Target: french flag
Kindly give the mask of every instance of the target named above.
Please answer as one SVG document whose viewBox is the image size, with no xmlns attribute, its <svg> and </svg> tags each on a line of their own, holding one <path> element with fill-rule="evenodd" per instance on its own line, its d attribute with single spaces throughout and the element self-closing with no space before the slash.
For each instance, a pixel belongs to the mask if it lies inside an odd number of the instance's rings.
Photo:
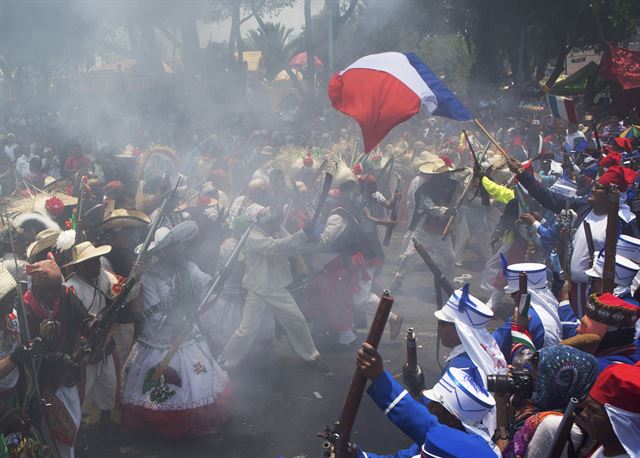
<svg viewBox="0 0 640 458">
<path fill-rule="evenodd" d="M 570 123 L 577 123 L 578 120 L 573 100 L 564 97 L 547 94 L 550 109 L 552 113 L 555 118 L 562 119 Z"/>
<path fill-rule="evenodd" d="M 461 121 L 468 121 L 474 118 L 467 109 L 418 56 L 412 53 L 387 52 L 362 57 L 342 71 L 333 75 L 328 86 L 328 94 L 334 108 L 355 119 L 360 125 L 364 141 L 364 149 L 367 154 L 379 144 L 393 127 L 409 119 L 424 107 L 430 115 L 442 116 Z"/>
</svg>

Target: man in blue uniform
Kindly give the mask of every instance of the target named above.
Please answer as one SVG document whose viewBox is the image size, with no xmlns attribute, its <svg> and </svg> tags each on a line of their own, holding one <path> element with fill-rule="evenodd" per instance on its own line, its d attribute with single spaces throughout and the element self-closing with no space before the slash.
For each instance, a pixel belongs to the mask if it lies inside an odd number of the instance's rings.
<svg viewBox="0 0 640 458">
<path fill-rule="evenodd" d="M 463 423 L 462 419 L 479 422 L 495 408 L 495 402 L 491 396 L 475 379 L 474 373 L 454 368 L 448 370 L 432 390 L 425 393 L 433 400 L 429 407 L 413 399 L 403 387 L 384 369 L 381 355 L 371 346 L 365 342 L 357 353 L 357 365 L 372 383 L 367 392 L 389 419 L 393 423 L 415 442 L 412 446 L 393 455 L 378 455 L 358 450 L 358 458 L 457 457 L 494 458 L 498 455 L 484 437 L 468 430 Z"/>
</svg>

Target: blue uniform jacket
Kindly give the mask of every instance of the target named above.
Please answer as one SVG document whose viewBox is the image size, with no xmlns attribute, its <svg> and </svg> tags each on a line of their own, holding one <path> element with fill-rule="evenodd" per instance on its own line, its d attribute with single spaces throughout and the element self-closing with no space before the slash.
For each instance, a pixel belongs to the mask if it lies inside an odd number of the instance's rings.
<svg viewBox="0 0 640 458">
<path fill-rule="evenodd" d="M 569 301 L 564 301 L 559 304 L 558 313 L 562 326 L 562 331 L 563 339 L 567 339 L 576 335 L 579 324 L 579 322 L 571 306 Z"/>
<path fill-rule="evenodd" d="M 601 372 L 607 367 L 613 364 L 628 364 L 633 365 L 640 361 L 640 342 L 636 340 L 636 352 L 630 355 L 614 355 L 597 357 L 598 364 L 599 368 L 599 372 Z"/>
<path fill-rule="evenodd" d="M 426 406 L 412 398 L 405 388 L 394 379 L 390 373 L 385 370 L 370 386 L 367 391 L 370 396 L 388 418 L 395 425 L 414 442 L 414 446 L 390 456 L 401 457 L 415 456 L 421 452 L 418 444 L 423 444 L 428 430 L 438 427 L 450 430 L 455 434 L 460 434 L 458 430 L 440 424 L 435 416 L 429 412 Z M 479 435 L 469 434 L 478 438 L 477 445 L 469 454 L 475 458 L 488 457 L 495 457 L 495 454 L 489 445 Z M 372 458 L 381 456 L 362 452 L 361 457 L 367 456 Z M 412 456 L 406 453 L 415 453 Z"/>
<path fill-rule="evenodd" d="M 557 214 L 561 212 L 567 205 L 577 213 L 577 217 L 574 222 L 574 229 L 579 226 L 592 208 L 585 197 L 574 197 L 570 198 L 546 188 L 539 182 L 529 172 L 525 172 L 518 175 L 518 181 L 526 188 L 530 195 L 544 207 Z M 634 219 L 629 224 L 619 218 L 622 233 L 628 235 L 635 237 L 640 237 L 640 232 Z"/>
</svg>

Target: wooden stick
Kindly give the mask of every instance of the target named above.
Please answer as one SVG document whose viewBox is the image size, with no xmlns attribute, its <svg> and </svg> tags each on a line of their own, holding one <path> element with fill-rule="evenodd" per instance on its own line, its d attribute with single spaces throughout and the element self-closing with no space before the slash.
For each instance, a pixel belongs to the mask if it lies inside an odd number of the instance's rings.
<svg viewBox="0 0 640 458">
<path fill-rule="evenodd" d="M 365 376 L 358 367 L 353 376 L 349 390 L 342 411 L 340 419 L 340 444 L 338 458 L 349 458 L 352 454 L 353 450 L 350 441 L 351 433 L 365 388 L 367 380 Z M 393 304 L 394 300 L 388 291 L 384 291 L 380 301 L 366 340 L 368 344 L 377 349 Z"/>
<path fill-rule="evenodd" d="M 489 139 L 496 147 L 501 154 L 507 159 L 511 160 L 512 159 L 506 151 L 497 141 L 493 136 L 478 119 L 474 118 L 473 117 L 473 121 L 476 125 Z"/>
</svg>

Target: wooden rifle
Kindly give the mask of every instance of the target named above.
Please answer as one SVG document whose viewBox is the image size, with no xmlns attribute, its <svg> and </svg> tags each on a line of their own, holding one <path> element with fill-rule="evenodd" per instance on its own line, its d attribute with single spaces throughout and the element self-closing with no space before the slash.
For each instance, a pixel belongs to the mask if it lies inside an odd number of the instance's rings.
<svg viewBox="0 0 640 458">
<path fill-rule="evenodd" d="M 425 387 L 424 374 L 417 360 L 417 345 L 415 332 L 413 328 L 409 328 L 407 331 L 406 340 L 406 363 L 403 367 L 402 375 L 403 383 L 411 394 L 415 397 L 419 396 L 422 391 Z"/>
<path fill-rule="evenodd" d="M 175 203 L 174 200 L 176 194 L 184 179 L 182 175 L 174 187 L 165 198 L 160 207 L 151 225 L 144 241 L 135 261 L 130 275 L 125 282 L 120 293 L 111 304 L 108 305 L 98 313 L 95 321 L 92 325 L 90 333 L 83 342 L 73 356 L 74 361 L 79 362 L 86 358 L 99 353 L 109 339 L 111 334 L 111 328 L 115 323 L 120 312 L 125 308 L 128 295 L 139 280 L 142 274 L 142 269 L 147 257 L 149 247 L 157 229 L 158 229 L 169 211 L 169 206 Z"/>
<path fill-rule="evenodd" d="M 333 431 L 327 427 L 319 436 L 327 440 L 323 443 L 326 457 L 351 458 L 356 456 L 357 447 L 350 440 L 352 430 L 366 385 L 367 379 L 360 369 L 356 367 L 342 410 L 339 422 L 335 422 Z M 394 300 L 389 291 L 385 290 L 382 295 L 365 342 L 377 349 L 385 328 Z"/>
<path fill-rule="evenodd" d="M 453 214 L 450 216 L 448 221 L 440 237 L 444 240 L 448 235 L 452 227 L 456 217 L 457 213 L 461 207 L 474 182 L 474 176 L 472 175 L 469 179 L 460 195 L 453 206 L 454 210 Z M 479 171 L 480 163 L 476 157 L 476 156 L 470 141 L 465 130 L 462 131 L 466 139 L 472 155 L 474 159 L 474 172 Z M 481 159 L 482 161 L 484 158 L 484 156 L 488 150 L 490 143 L 488 143 L 486 148 Z M 476 171 L 476 166 L 478 168 Z"/>
<path fill-rule="evenodd" d="M 566 444 L 570 439 L 570 435 L 572 427 L 575 421 L 575 416 L 574 412 L 578 404 L 578 399 L 574 398 L 571 398 L 565 410 L 560 423 L 553 437 L 552 445 L 550 448 L 546 458 L 560 458 Z"/>
<path fill-rule="evenodd" d="M 611 184 L 607 192 L 608 202 L 608 208 L 606 230 L 604 265 L 603 270 L 602 293 L 612 293 L 615 287 L 615 266 L 616 248 L 618 237 L 618 226 L 619 220 L 618 216 L 619 206 L 619 194 L 617 185 Z M 592 252 L 589 256 L 593 256 Z"/>
<path fill-rule="evenodd" d="M 85 202 L 85 176 L 80 176 L 79 181 L 78 196 L 78 200 L 76 218 L 76 222 L 75 245 L 76 245 L 84 241 L 83 226 L 83 217 Z"/>
<path fill-rule="evenodd" d="M 325 178 L 323 182 L 323 187 L 320 194 L 316 208 L 314 212 L 310 221 L 314 226 L 317 222 L 321 212 L 327 199 L 332 184 L 333 176 L 330 172 L 325 173 Z"/>
<path fill-rule="evenodd" d="M 383 242 L 383 246 L 388 246 L 390 242 L 394 227 L 397 223 L 399 202 L 400 200 L 400 192 L 401 180 L 399 176 L 397 177 L 396 186 L 394 192 L 393 199 L 392 208 L 390 216 L 391 221 L 397 221 L 391 226 L 387 226 L 385 236 Z"/>
<path fill-rule="evenodd" d="M 449 297 L 453 293 L 455 289 L 448 279 L 444 276 L 442 272 L 438 266 L 428 253 L 423 245 L 414 237 L 412 237 L 412 241 L 416 250 L 427 266 L 428 266 L 434 277 L 436 284 L 440 286 Z"/>
</svg>

